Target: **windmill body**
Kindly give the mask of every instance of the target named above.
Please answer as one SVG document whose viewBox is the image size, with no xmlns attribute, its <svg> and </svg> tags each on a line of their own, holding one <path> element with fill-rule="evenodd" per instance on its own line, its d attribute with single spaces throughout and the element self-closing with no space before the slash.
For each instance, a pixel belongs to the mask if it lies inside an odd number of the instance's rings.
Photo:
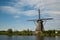
<svg viewBox="0 0 60 40">
<path fill-rule="evenodd" d="M 36 20 L 29 20 L 27 21 L 32 21 L 37 22 L 36 29 L 35 33 L 37 34 L 38 33 L 44 31 L 43 22 L 43 20 L 52 20 L 52 18 L 49 18 L 41 19 L 40 13 L 40 9 L 38 9 L 38 14 L 39 12 L 38 17 L 40 17 Z"/>
<path fill-rule="evenodd" d="M 36 31 L 36 33 L 38 33 L 44 30 L 43 23 L 43 21 L 41 20 L 37 20 Z"/>
</svg>

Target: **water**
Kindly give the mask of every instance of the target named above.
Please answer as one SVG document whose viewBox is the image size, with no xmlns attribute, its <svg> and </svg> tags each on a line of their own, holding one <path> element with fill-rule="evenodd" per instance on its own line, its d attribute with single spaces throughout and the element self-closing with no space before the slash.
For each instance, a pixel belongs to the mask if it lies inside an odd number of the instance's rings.
<svg viewBox="0 0 60 40">
<path fill-rule="evenodd" d="M 0 40 L 60 40 L 60 36 L 52 37 L 45 37 L 33 36 L 12 36 L 0 35 Z"/>
</svg>

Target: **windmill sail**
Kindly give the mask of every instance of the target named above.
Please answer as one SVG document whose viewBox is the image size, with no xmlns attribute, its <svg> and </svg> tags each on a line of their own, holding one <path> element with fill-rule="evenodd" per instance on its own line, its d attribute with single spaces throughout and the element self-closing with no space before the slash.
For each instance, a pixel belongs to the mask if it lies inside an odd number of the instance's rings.
<svg viewBox="0 0 60 40">
<path fill-rule="evenodd" d="M 40 19 L 43 20 L 52 20 L 54 18 L 46 18 L 44 19 Z"/>
<path fill-rule="evenodd" d="M 38 9 L 38 11 L 39 15 L 38 13 L 39 16 L 38 16 L 40 20 L 40 9 Z"/>
</svg>

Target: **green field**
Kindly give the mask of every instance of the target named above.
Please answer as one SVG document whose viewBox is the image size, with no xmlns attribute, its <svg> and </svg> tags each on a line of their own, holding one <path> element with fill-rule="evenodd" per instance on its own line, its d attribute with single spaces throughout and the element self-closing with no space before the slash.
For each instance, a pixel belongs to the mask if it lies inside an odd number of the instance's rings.
<svg viewBox="0 0 60 40">
<path fill-rule="evenodd" d="M 45 36 L 60 36 L 60 31 L 58 30 L 54 30 L 42 31 L 41 33 L 35 34 L 35 32 L 30 30 L 17 31 L 12 31 L 12 29 L 8 29 L 7 31 L 0 31 L 0 35 L 12 35 L 10 36 L 15 35 L 19 35 L 28 36 L 32 35 L 30 36 L 34 35 Z"/>
</svg>

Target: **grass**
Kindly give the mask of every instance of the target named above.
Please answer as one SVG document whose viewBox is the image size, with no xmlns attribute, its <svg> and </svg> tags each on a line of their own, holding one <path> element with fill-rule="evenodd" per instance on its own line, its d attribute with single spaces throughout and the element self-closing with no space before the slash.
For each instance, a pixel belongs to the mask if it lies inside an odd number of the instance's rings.
<svg viewBox="0 0 60 40">
<path fill-rule="evenodd" d="M 30 36 L 34 35 L 41 36 L 60 36 L 60 31 L 54 30 L 42 31 L 42 33 L 34 34 L 36 32 L 34 32 L 30 30 L 17 31 L 12 31 L 12 29 L 8 29 L 7 31 L 0 31 L 0 35 L 12 35 L 10 36 L 14 35 L 18 35 L 22 36 L 20 35 L 25 36 Z"/>
</svg>

